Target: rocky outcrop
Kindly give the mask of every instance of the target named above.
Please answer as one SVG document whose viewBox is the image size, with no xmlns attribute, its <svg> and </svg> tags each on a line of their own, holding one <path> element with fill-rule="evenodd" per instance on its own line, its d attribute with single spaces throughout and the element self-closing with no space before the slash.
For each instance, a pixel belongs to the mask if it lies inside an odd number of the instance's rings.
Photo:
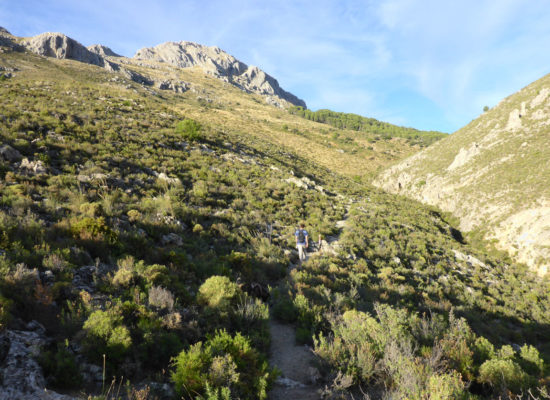
<svg viewBox="0 0 550 400">
<path fill-rule="evenodd" d="M 47 343 L 44 327 L 35 321 L 31 321 L 23 330 L 7 330 L 0 334 L 0 399 L 41 400 L 69 400 L 74 398 L 45 389 L 46 383 L 43 372 L 36 359 L 40 352 L 40 348 Z"/>
<path fill-rule="evenodd" d="M 14 41 L 15 37 L 6 29 L 2 27 L 0 27 L 0 47 L 3 47 L 13 51 L 22 51 L 25 49 Z M 2 48 L 0 52 L 1 52 L 5 51 Z"/>
<path fill-rule="evenodd" d="M 109 47 L 98 44 L 94 44 L 96 45 L 88 46 L 87 48 L 90 52 L 94 53 L 102 57 L 107 57 L 105 56 L 112 57 L 121 57 L 120 55 L 112 51 Z"/>
<path fill-rule="evenodd" d="M 103 58 L 97 54 L 93 53 L 77 41 L 61 33 L 53 33 L 47 32 L 23 41 L 23 45 L 30 51 L 36 54 L 48 57 L 52 57 L 60 59 L 71 59 L 86 63 L 104 67 L 105 62 Z"/>
<path fill-rule="evenodd" d="M 143 75 L 134 71 L 125 68 L 121 68 L 121 71 L 124 76 L 133 81 L 140 84 L 148 86 L 152 86 L 154 83 L 154 81 Z"/>
<path fill-rule="evenodd" d="M 167 63 L 180 68 L 186 68 L 199 66 L 208 74 L 234 85 L 246 91 L 270 97 L 270 104 L 280 104 L 273 101 L 273 95 L 292 104 L 306 107 L 305 102 L 292 94 L 283 90 L 275 79 L 257 67 L 247 65 L 217 47 L 209 47 L 191 42 L 181 41 L 183 42 L 166 42 L 155 47 L 139 49 L 133 59 L 142 60 L 149 60 Z"/>
<path fill-rule="evenodd" d="M 189 90 L 189 85 L 187 82 L 181 81 L 167 80 L 163 80 L 161 81 L 156 81 L 155 84 L 160 90 L 169 90 L 173 91 L 177 93 L 183 93 Z"/>
<path fill-rule="evenodd" d="M 51 33 L 47 32 L 22 41 L 23 46 L 28 50 L 36 54 L 47 57 L 51 57 L 59 59 L 69 59 L 94 65 L 104 68 L 111 72 L 119 71 L 119 65 L 107 60 L 102 56 L 90 50 L 75 40 L 61 33 Z"/>
</svg>

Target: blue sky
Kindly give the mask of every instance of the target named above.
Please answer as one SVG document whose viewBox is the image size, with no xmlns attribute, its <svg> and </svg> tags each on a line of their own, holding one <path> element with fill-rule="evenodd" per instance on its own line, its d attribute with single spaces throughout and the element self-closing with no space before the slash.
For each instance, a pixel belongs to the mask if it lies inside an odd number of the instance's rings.
<svg viewBox="0 0 550 400">
<path fill-rule="evenodd" d="M 352 112 L 390 122 L 422 129 L 453 132 L 478 116 L 485 105 L 494 106 L 503 98 L 550 72 L 550 3 L 545 0 L 464 0 L 460 1 L 438 0 L 314 0 L 234 0 L 128 1 L 106 0 L 0 0 L 0 24 L 18 36 L 32 36 L 46 31 L 62 32 L 86 45 L 101 43 L 126 56 L 132 56 L 140 48 L 168 41 L 188 40 L 207 45 L 217 45 L 247 64 L 258 66 L 276 78 L 283 88 L 304 99 L 310 109 L 329 108 L 337 111 Z"/>
</svg>

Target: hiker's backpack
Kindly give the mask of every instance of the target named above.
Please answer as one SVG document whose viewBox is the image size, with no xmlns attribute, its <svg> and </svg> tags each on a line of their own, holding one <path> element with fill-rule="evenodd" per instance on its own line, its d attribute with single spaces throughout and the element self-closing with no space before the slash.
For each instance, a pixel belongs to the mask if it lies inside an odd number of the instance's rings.
<svg viewBox="0 0 550 400">
<path fill-rule="evenodd" d="M 303 229 L 299 229 L 298 232 L 297 239 L 298 237 L 298 243 L 305 243 L 305 234 Z"/>
</svg>

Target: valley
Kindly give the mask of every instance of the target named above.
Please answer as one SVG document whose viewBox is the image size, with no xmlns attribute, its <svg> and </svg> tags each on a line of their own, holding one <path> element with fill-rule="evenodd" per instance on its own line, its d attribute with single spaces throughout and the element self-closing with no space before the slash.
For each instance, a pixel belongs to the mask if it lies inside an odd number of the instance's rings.
<svg viewBox="0 0 550 400">
<path fill-rule="evenodd" d="M 372 186 L 369 182 L 388 167 L 418 153 L 424 145 L 421 130 L 415 139 L 341 128 L 296 116 L 287 100 L 238 87 L 221 73 L 208 74 L 198 65 L 182 68 L 165 62 L 124 58 L 105 52 L 98 64 L 36 54 L 21 47 L 24 39 L 8 36 L 0 44 L 0 137 L 0 398 L 91 399 L 262 399 L 295 396 L 322 398 L 471 399 L 513 398 L 527 392 L 547 398 L 549 347 L 546 338 L 550 321 L 550 283 L 472 233 L 460 232 L 460 221 L 448 212 Z M 294 230 L 302 220 L 315 241 L 320 236 L 326 244 L 298 269 Z M 299 371 L 292 371 L 282 349 L 305 353 Z M 281 385 L 285 378 L 302 384 L 294 387 Z M 426 142 L 441 138 L 433 133 L 426 133 Z M 424 149 L 452 139 L 454 134 Z"/>
</svg>

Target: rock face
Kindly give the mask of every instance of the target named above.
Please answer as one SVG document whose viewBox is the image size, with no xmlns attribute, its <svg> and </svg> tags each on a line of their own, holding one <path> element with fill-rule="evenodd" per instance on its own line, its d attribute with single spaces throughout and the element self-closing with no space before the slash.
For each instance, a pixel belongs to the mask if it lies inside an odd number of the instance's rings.
<svg viewBox="0 0 550 400">
<path fill-rule="evenodd" d="M 96 45 L 88 46 L 87 48 L 90 52 L 94 53 L 102 57 L 107 57 L 105 56 L 114 57 L 121 57 L 121 56 L 111 50 L 109 47 L 98 44 L 94 44 Z"/>
<path fill-rule="evenodd" d="M 103 58 L 97 54 L 90 51 L 76 40 L 72 39 L 61 33 L 51 33 L 47 32 L 33 37 L 22 42 L 24 46 L 33 53 L 48 57 L 52 57 L 60 59 L 71 59 L 86 63 L 92 64 L 100 66 L 104 66 L 105 62 Z"/>
<path fill-rule="evenodd" d="M 43 400 L 69 400 L 74 398 L 45 390 L 46 382 L 41 368 L 35 359 L 40 354 L 40 347 L 46 344 L 45 329 L 35 321 L 31 321 L 24 331 L 14 331 L 8 330 L 0 334 L 0 399 Z"/>
<path fill-rule="evenodd" d="M 276 79 L 254 66 L 248 66 L 217 47 L 209 47 L 190 42 L 184 41 L 180 42 L 167 42 L 152 48 L 144 48 L 137 51 L 133 59 L 150 60 L 167 63 L 182 68 L 199 66 L 208 74 L 232 84 L 246 91 L 266 96 L 275 96 L 292 104 L 306 107 L 305 102 L 280 87 Z"/>
<path fill-rule="evenodd" d="M 2 27 L 0 27 L 0 47 L 5 47 L 11 50 L 16 51 L 22 51 L 23 47 L 18 44 L 14 41 L 15 37 L 6 29 Z"/>
<path fill-rule="evenodd" d="M 412 197 L 426 203 L 436 205 L 460 218 L 462 230 L 481 229 L 486 239 L 496 239 L 498 247 L 507 251 L 519 261 L 525 263 L 542 275 L 547 273 L 550 263 L 550 171 L 550 74 L 503 100 L 498 105 L 455 133 L 383 172 L 373 183 L 388 191 Z"/>
</svg>

